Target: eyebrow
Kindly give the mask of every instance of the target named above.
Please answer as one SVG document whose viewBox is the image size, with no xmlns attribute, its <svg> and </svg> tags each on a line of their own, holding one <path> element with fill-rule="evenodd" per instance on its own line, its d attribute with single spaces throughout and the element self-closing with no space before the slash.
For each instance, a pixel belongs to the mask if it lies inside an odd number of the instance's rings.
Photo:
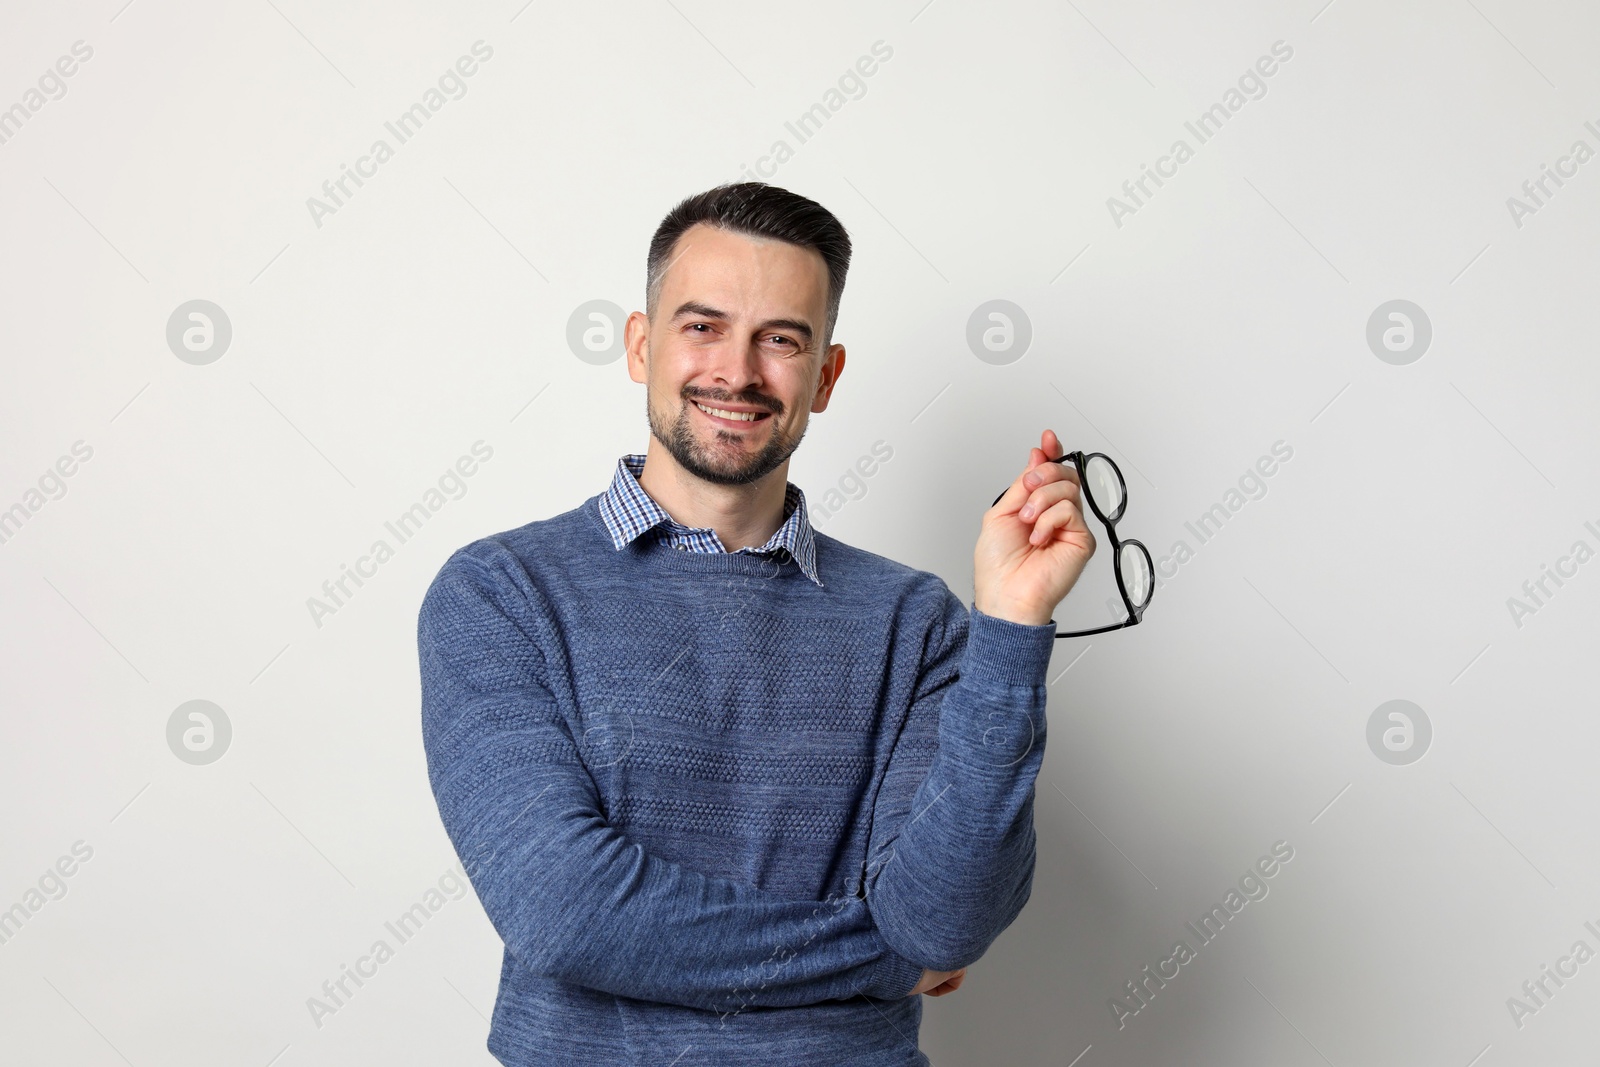
<svg viewBox="0 0 1600 1067">
<path fill-rule="evenodd" d="M 687 301 L 678 307 L 669 321 L 673 322 L 690 315 L 726 320 L 732 317 L 728 313 L 695 301 Z M 766 320 L 759 325 L 761 330 L 776 329 L 788 330 L 802 335 L 807 345 L 811 344 L 814 339 L 814 332 L 811 326 L 803 320 L 780 318 Z"/>
</svg>

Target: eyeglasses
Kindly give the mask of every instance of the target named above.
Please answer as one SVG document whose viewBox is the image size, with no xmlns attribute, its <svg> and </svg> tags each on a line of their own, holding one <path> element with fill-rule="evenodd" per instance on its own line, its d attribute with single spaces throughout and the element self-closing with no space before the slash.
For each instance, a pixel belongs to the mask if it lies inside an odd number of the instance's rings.
<svg viewBox="0 0 1600 1067">
<path fill-rule="evenodd" d="M 1126 483 L 1118 466 L 1106 454 L 1075 451 L 1051 462 L 1072 462 L 1090 508 L 1105 528 L 1113 550 L 1114 575 L 1127 616 L 1123 621 L 1098 628 L 1055 634 L 1057 639 L 1102 633 L 1139 624 L 1153 594 L 1153 565 L 1151 555 L 1143 543 L 1135 539 L 1122 540 L 1117 537 L 1116 526 L 1123 516 L 1127 501 Z M 1004 495 L 1003 490 L 991 505 L 997 504 Z"/>
</svg>

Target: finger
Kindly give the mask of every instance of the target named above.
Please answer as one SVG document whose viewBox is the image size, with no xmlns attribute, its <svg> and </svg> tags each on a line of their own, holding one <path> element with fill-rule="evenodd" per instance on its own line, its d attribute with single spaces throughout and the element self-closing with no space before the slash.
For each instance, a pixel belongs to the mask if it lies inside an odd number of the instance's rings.
<svg viewBox="0 0 1600 1067">
<path fill-rule="evenodd" d="M 1065 457 L 1066 451 L 1052 431 L 1045 431 L 1041 436 L 1041 445 L 1032 449 L 1030 453 L 1030 468 L 1045 463 L 1057 462 Z"/>
<path fill-rule="evenodd" d="M 1034 469 L 1039 466 L 1050 462 L 1049 454 L 1042 448 L 1035 447 L 1030 449 L 1030 454 L 1028 464 L 1025 469 L 1025 473 Z"/>
<path fill-rule="evenodd" d="M 1018 518 L 1025 522 L 1031 521 L 1037 516 L 1061 500 L 1071 500 L 1076 504 L 1080 503 L 1080 487 L 1075 479 L 1061 478 L 1049 482 L 1031 492 L 1018 514 Z"/>
<path fill-rule="evenodd" d="M 1040 481 L 1062 478 L 1078 481 L 1078 475 L 1075 465 L 1061 460 L 1046 460 L 1038 464 L 1031 466 L 1025 470 L 1023 476 L 1025 484 L 1030 477 L 1036 478 Z M 1036 455 L 1039 450 L 1035 449 Z"/>
<path fill-rule="evenodd" d="M 1047 457 L 1054 459 L 1064 456 L 1066 451 L 1059 438 L 1053 430 L 1047 429 L 1041 434 L 1041 446 Z"/>
<path fill-rule="evenodd" d="M 1069 470 L 1075 470 L 1075 465 L 1070 462 L 1066 462 L 1067 452 L 1059 438 L 1055 435 L 1054 431 L 1046 430 L 1041 436 L 1042 445 L 1034 449 L 1037 454 L 1043 456 L 1046 461 L 1055 462 Z"/>
<path fill-rule="evenodd" d="M 1058 483 L 1069 483 L 1074 486 L 1078 486 L 1080 481 L 1077 471 L 1073 466 L 1055 462 L 1048 462 L 1025 473 L 1022 478 L 1022 483 L 1026 492 L 1031 495 L 1043 487 Z M 1019 510 L 1027 501 L 1027 496 L 1018 501 Z M 1035 513 L 1043 508 L 1036 504 Z"/>
<path fill-rule="evenodd" d="M 1029 463 L 996 502 L 994 506 L 1000 514 L 1013 514 L 1019 509 L 1036 486 L 1061 477 L 1063 465 L 1049 461 L 1038 448 L 1031 449 Z M 1076 481 L 1076 469 L 1065 474 Z M 1027 480 L 1031 477 L 1036 477 L 1032 484 Z"/>
<path fill-rule="evenodd" d="M 1017 476 L 994 503 L 994 507 L 1003 515 L 1014 514 L 1038 484 L 1050 476 L 1050 467 L 1062 466 L 1041 458 L 1044 454 L 1034 448 L 1027 457 L 1027 466 L 1022 468 L 1022 473 Z M 1030 474 L 1034 474 L 1034 469 L 1038 469 L 1038 481 L 1030 485 L 1026 481 Z M 1045 464 L 1041 470 L 1039 464 Z"/>
<path fill-rule="evenodd" d="M 1039 485 L 1064 477 L 1076 483 L 1079 478 L 1074 464 L 1054 461 L 1036 446 L 1030 450 L 1029 462 L 1020 475 L 992 505 L 992 510 L 1001 515 L 1015 514 L 1023 505 L 1029 493 Z M 1026 480 L 1032 475 L 1037 475 L 1032 485 Z"/>
<path fill-rule="evenodd" d="M 1076 502 L 1063 500 L 1046 509 L 1035 522 L 1028 541 L 1035 545 L 1044 545 L 1057 538 L 1059 533 L 1080 532 L 1088 532 Z"/>
</svg>

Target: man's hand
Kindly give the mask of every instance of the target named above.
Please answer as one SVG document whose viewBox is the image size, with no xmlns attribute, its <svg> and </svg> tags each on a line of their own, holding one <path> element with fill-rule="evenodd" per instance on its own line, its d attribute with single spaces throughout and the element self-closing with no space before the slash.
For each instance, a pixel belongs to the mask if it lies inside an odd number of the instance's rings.
<svg viewBox="0 0 1600 1067">
<path fill-rule="evenodd" d="M 961 985 L 967 968 L 963 968 L 955 971 L 937 971 L 925 969 L 917 985 L 908 995 L 916 995 L 920 993 L 936 997 L 955 990 Z"/>
<path fill-rule="evenodd" d="M 1026 625 L 1048 624 L 1056 606 L 1076 582 L 1097 544 L 1080 510 L 1080 487 L 1074 466 L 1050 461 L 1067 454 L 1053 430 L 1043 431 L 1040 446 L 1031 450 L 1027 467 L 985 516 L 974 554 L 975 608 L 987 615 Z"/>
</svg>

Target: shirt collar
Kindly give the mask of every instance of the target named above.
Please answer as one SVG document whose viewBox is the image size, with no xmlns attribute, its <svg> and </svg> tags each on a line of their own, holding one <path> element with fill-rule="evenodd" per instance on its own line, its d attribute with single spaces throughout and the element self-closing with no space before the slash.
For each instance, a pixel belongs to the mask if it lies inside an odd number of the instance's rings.
<svg viewBox="0 0 1600 1067">
<path fill-rule="evenodd" d="M 703 551 L 727 551 L 711 528 L 690 528 L 678 523 L 643 489 L 638 480 L 646 459 L 644 454 L 628 454 L 619 459 L 614 477 L 599 502 L 599 509 L 616 549 L 621 550 L 646 532 L 662 527 L 661 536 Z M 809 522 L 803 491 L 791 482 L 785 485 L 785 521 L 764 546 L 737 550 L 746 553 L 770 553 L 782 547 L 794 558 L 808 578 L 819 586 L 823 585 L 817 571 L 814 529 Z"/>
</svg>

